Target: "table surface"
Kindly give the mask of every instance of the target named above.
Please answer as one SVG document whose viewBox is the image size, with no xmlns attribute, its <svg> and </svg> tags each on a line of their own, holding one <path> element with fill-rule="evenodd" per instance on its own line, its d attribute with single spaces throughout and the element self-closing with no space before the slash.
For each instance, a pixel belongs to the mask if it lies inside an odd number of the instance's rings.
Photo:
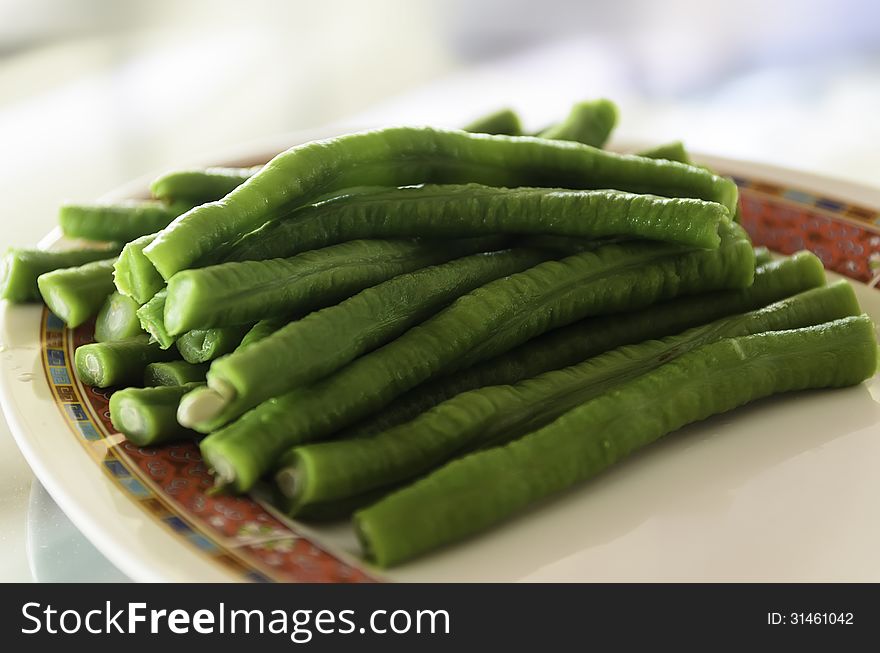
<svg viewBox="0 0 880 653">
<path fill-rule="evenodd" d="M 491 63 L 459 69 L 434 41 L 413 42 L 413 59 L 432 83 L 417 85 L 406 66 L 379 91 L 351 78 L 352 96 L 309 107 L 287 101 L 278 106 L 254 100 L 275 98 L 275 90 L 253 85 L 249 102 L 218 112 L 211 111 L 224 88 L 198 88 L 186 97 L 186 115 L 164 108 L 157 115 L 138 105 L 139 91 L 123 85 L 123 109 L 107 115 L 108 94 L 119 93 L 119 65 L 101 58 L 98 44 L 81 44 L 36 55 L 0 69 L 0 90 L 42 71 L 54 70 L 61 61 L 76 72 L 12 102 L 0 102 L 0 136 L 5 152 L 0 168 L 5 184 L 3 246 L 33 244 L 53 226 L 58 203 L 63 199 L 90 200 L 131 178 L 161 170 L 254 139 L 332 121 L 346 127 L 398 122 L 457 125 L 498 106 L 514 105 L 535 129 L 555 119 L 571 101 L 596 94 L 581 89 L 599 89 L 602 94 L 619 99 L 622 109 L 621 137 L 655 141 L 682 138 L 693 150 L 791 166 L 877 185 L 880 181 L 880 123 L 873 114 L 880 101 L 880 62 L 867 62 L 798 76 L 790 71 L 766 71 L 741 77 L 710 94 L 683 100 L 642 99 L 632 86 L 614 80 L 607 56 L 577 41 L 559 43 Z M 73 527 L 34 478 L 11 437 L 6 422 L 0 420 L 0 581 L 63 580 L 125 580 Z M 136 82 L 149 78 L 152 63 L 164 53 L 145 47 L 144 54 L 125 65 L 141 67 L 126 73 Z M 769 92 L 772 102 L 758 101 Z M 90 165 L 80 165 L 85 152 Z M 309 80 L 298 80 L 303 89 Z"/>
</svg>

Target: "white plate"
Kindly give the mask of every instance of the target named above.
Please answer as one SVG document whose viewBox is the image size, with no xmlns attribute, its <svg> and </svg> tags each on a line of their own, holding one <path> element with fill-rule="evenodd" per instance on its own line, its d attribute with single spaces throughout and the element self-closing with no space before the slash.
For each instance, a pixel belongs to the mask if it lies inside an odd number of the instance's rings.
<svg viewBox="0 0 880 653">
<path fill-rule="evenodd" d="M 684 429 L 642 452 L 602 476 L 487 533 L 382 575 L 359 564 L 354 540 L 347 526 L 314 529 L 278 520 L 248 500 L 206 503 L 198 487 L 179 490 L 184 473 L 203 480 L 203 471 L 187 448 L 163 453 L 126 451 L 119 438 L 101 426 L 101 398 L 62 376 L 70 362 L 46 359 L 72 350 L 74 334 L 56 330 L 40 308 L 4 305 L 1 309 L 0 400 L 17 443 L 43 485 L 80 530 L 128 577 L 146 581 L 297 580 L 509 581 L 680 580 L 880 580 L 880 528 L 875 518 L 880 486 L 880 388 L 877 376 L 861 386 L 843 390 L 794 394 L 765 401 Z M 866 280 L 874 260 L 880 257 L 880 232 L 871 222 L 880 212 L 880 191 L 843 182 L 749 163 L 700 156 L 701 160 L 743 181 L 747 225 L 778 249 L 796 249 L 800 238 L 845 275 Z M 215 157 L 209 162 L 252 163 L 291 144 L 326 135 L 314 133 Z M 853 283 L 865 311 L 880 321 L 880 293 L 863 283 Z M 107 197 L 143 194 L 143 179 Z M 43 245 L 54 243 L 58 234 L 49 234 Z M 160 466 L 179 465 L 170 472 Z"/>
</svg>

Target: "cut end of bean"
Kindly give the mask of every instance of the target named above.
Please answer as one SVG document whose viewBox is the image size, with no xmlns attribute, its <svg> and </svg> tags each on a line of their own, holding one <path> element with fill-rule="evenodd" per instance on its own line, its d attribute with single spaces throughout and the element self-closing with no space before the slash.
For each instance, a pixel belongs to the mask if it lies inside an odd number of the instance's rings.
<svg viewBox="0 0 880 653">
<path fill-rule="evenodd" d="M 209 491 L 209 495 L 217 495 L 225 492 L 229 488 L 234 488 L 236 479 L 234 470 L 230 464 L 221 458 L 217 460 L 209 460 L 209 464 L 213 470 L 214 476 L 214 484 Z"/>
<path fill-rule="evenodd" d="M 193 305 L 193 298 L 199 293 L 199 289 L 191 275 L 184 271 L 173 276 L 168 282 L 168 300 L 165 305 L 164 312 L 164 321 L 166 330 L 172 335 L 180 335 L 192 329 L 207 326 L 193 323 L 188 309 Z"/>
<path fill-rule="evenodd" d="M 211 376 L 209 371 L 209 377 L 207 382 L 210 389 L 214 391 L 227 402 L 233 401 L 237 398 L 238 393 L 233 385 L 224 379 L 215 376 Z"/>
<path fill-rule="evenodd" d="M 138 305 L 133 299 L 115 291 L 109 296 L 100 310 L 96 319 L 94 336 L 97 342 L 106 342 L 120 340 L 136 336 L 143 332 L 137 315 Z"/>
<path fill-rule="evenodd" d="M 111 413 L 113 425 L 118 431 L 125 434 L 127 438 L 136 444 L 142 445 L 147 443 L 150 438 L 151 432 L 147 423 L 143 416 L 138 404 L 126 398 L 121 398 L 113 407 Z"/>
<path fill-rule="evenodd" d="M 75 354 L 75 361 L 77 368 L 80 373 L 80 380 L 87 385 L 101 387 L 103 383 L 103 366 L 98 356 L 83 348 L 79 348 Z M 80 352 L 83 352 L 81 356 Z"/>
<path fill-rule="evenodd" d="M 275 479 L 278 487 L 282 494 L 289 499 L 296 499 L 299 493 L 301 486 L 301 472 L 298 467 L 291 465 L 280 470 L 276 475 Z"/>
<path fill-rule="evenodd" d="M 187 394 L 181 401 L 177 414 L 179 423 L 185 427 L 199 430 L 200 426 L 216 417 L 227 404 L 227 400 L 219 393 L 209 387 L 202 387 Z"/>
</svg>

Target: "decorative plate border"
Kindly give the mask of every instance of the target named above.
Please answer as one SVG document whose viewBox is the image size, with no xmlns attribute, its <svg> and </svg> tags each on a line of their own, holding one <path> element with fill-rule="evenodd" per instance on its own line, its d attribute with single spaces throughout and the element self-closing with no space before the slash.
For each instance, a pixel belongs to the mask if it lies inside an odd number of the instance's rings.
<svg viewBox="0 0 880 653">
<path fill-rule="evenodd" d="M 109 401 L 112 391 L 83 386 L 76 378 L 72 368 L 73 353 L 78 346 L 92 342 L 93 321 L 70 331 L 60 319 L 44 308 L 41 323 L 41 357 L 48 384 L 65 421 L 94 461 L 113 479 L 120 490 L 156 520 L 191 546 L 244 581 L 261 582 L 370 582 L 374 580 L 367 572 L 320 547 L 298 532 L 295 525 L 283 522 L 250 497 L 210 496 L 207 492 L 214 483 L 194 442 L 180 442 L 158 447 L 138 447 L 116 432 L 110 421 Z"/>
<path fill-rule="evenodd" d="M 880 212 L 835 199 L 760 181 L 734 176 L 734 180 L 740 188 L 742 223 L 756 244 L 765 246 L 778 253 L 787 254 L 804 249 L 812 251 L 820 258 L 827 269 L 876 288 L 880 279 Z"/>
<path fill-rule="evenodd" d="M 44 309 L 40 331 L 42 365 L 54 399 L 64 419 L 88 453 L 125 495 L 182 541 L 244 581 L 265 582 L 372 582 L 378 580 L 354 561 L 328 551 L 301 534 L 294 523 L 277 516 L 251 497 L 210 496 L 206 491 L 214 484 L 194 442 L 186 442 L 140 449 L 115 432 L 109 418 L 109 398 L 112 392 L 84 386 L 77 381 L 70 365 L 75 347 L 92 341 L 93 322 L 69 331 L 58 318 Z M 880 212 L 776 184 L 735 176 L 741 191 L 742 223 L 755 242 L 785 255 L 806 248 L 817 254 L 828 269 L 876 288 L 880 277 Z"/>
</svg>

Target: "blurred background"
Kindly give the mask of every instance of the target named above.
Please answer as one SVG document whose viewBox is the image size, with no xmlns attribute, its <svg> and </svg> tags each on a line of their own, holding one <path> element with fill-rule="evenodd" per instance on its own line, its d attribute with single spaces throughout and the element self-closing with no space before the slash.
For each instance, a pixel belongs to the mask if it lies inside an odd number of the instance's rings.
<svg viewBox="0 0 880 653">
<path fill-rule="evenodd" d="M 0 0 L 0 175 L 4 198 L 0 246 L 33 244 L 55 224 L 57 205 L 64 199 L 89 201 L 130 179 L 199 161 L 221 161 L 227 148 L 289 132 L 326 126 L 359 127 L 401 122 L 459 126 L 485 112 L 510 105 L 535 129 L 561 118 L 575 100 L 606 95 L 619 103 L 622 117 L 616 139 L 658 141 L 682 138 L 692 150 L 786 165 L 880 186 L 880 3 L 875 0 L 740 0 L 736 2 L 617 0 L 611 3 L 586 0 L 248 0 Z M 32 477 L 2 424 L 0 436 L 0 545 L 5 554 L 0 579 L 30 578 L 24 559 L 26 507 Z"/>
<path fill-rule="evenodd" d="M 248 0 L 0 0 L 0 137 L 6 218 L 17 227 L 6 235 L 17 243 L 34 242 L 53 222 L 57 203 L 64 198 L 89 200 L 131 178 L 216 154 L 229 146 L 282 133 L 340 122 L 358 126 L 392 122 L 430 122 L 454 126 L 501 105 L 513 105 L 535 129 L 562 117 L 574 100 L 603 95 L 618 101 L 623 111 L 618 137 L 657 140 L 683 138 L 692 149 L 795 166 L 877 183 L 880 178 L 880 3 L 873 0 L 741 0 L 735 4 L 689 0 L 648 1 L 530 0 Z"/>
</svg>

